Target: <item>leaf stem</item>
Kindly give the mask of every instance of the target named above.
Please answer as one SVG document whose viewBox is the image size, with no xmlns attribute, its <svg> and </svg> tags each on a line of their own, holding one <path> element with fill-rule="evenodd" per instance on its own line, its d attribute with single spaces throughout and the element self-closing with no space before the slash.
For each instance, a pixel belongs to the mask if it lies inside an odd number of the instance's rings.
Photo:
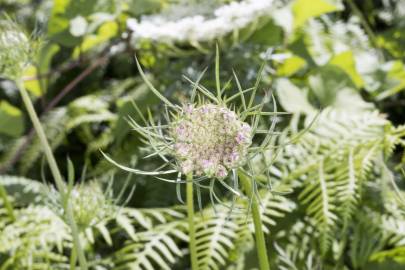
<svg viewBox="0 0 405 270">
<path fill-rule="evenodd" d="M 248 197 L 252 197 L 252 213 L 255 231 L 256 246 L 259 262 L 259 270 L 270 270 L 270 268 L 267 251 L 264 234 L 262 227 L 261 215 L 259 207 L 260 207 L 259 203 L 255 195 L 251 185 L 249 177 L 243 172 L 239 169 L 238 173 L 241 184 L 245 191 Z"/>
<path fill-rule="evenodd" d="M 74 220 L 73 212 L 72 208 L 65 191 L 65 185 L 62 176 L 60 172 L 51 148 L 49 144 L 44 131 L 35 110 L 31 100 L 21 80 L 17 82 L 17 84 L 23 101 L 40 141 L 54 179 L 62 200 L 65 214 L 72 232 L 73 239 L 74 243 L 74 247 L 78 256 L 80 265 L 82 270 L 88 270 L 87 263 L 84 253 L 82 249 L 77 226 Z"/>
<path fill-rule="evenodd" d="M 189 244 L 191 263 L 191 269 L 193 270 L 197 270 L 198 268 L 197 254 L 196 245 L 196 234 L 194 220 L 194 203 L 193 198 L 194 194 L 193 189 L 193 177 L 191 174 L 187 176 L 186 191 L 187 208 L 189 231 Z"/>
</svg>

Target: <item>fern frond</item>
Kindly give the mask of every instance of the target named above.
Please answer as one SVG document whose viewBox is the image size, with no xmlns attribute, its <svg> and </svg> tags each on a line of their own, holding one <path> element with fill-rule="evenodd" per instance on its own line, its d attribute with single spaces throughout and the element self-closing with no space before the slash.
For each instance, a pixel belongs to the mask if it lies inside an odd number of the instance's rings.
<svg viewBox="0 0 405 270">
<path fill-rule="evenodd" d="M 215 213 L 213 209 L 209 209 L 208 211 L 204 211 L 203 216 L 196 224 L 196 233 L 197 257 L 199 269 L 221 269 L 220 267 L 226 264 L 226 260 L 228 256 L 229 250 L 234 248 L 233 242 L 237 236 L 237 232 L 239 228 L 238 224 L 234 221 L 235 214 L 228 215 L 229 209 L 218 209 Z"/>
<path fill-rule="evenodd" d="M 184 254 L 176 243 L 176 241 L 188 241 L 188 237 L 185 233 L 186 227 L 186 223 L 181 221 L 159 225 L 151 229 L 144 232 L 135 233 L 134 240 L 129 241 L 121 250 L 115 252 L 113 260 L 115 264 L 114 269 L 120 270 L 123 269 L 130 269 L 139 270 L 143 269 L 148 270 L 152 270 L 158 268 L 167 270 L 171 269 L 170 265 L 174 264 L 179 256 L 180 257 Z"/>
<path fill-rule="evenodd" d="M 300 139 L 296 144 L 286 146 L 274 163 L 274 167 L 269 170 L 272 175 L 282 183 L 289 184 L 300 190 L 299 201 L 306 206 L 306 214 L 313 218 L 320 233 L 321 249 L 322 253 L 326 254 L 330 247 L 332 242 L 339 230 L 346 231 L 361 197 L 361 188 L 364 182 L 368 179 L 374 165 L 379 163 L 379 157 L 383 151 L 386 138 L 394 133 L 389 131 L 391 126 L 388 121 L 376 111 L 359 111 L 354 114 L 349 112 L 338 109 L 327 108 L 320 114 L 316 123 Z"/>
<path fill-rule="evenodd" d="M 319 244 L 317 239 L 321 236 L 316 227 L 315 221 L 305 216 L 303 219 L 297 221 L 289 227 L 278 232 L 275 238 L 274 245 L 278 255 L 275 262 L 281 269 L 297 270 L 304 269 L 313 269 L 307 267 L 312 264 L 315 270 L 321 258 L 318 248 Z"/>
<path fill-rule="evenodd" d="M 253 223 L 250 217 L 246 216 L 247 213 L 239 211 L 246 208 L 249 202 L 246 198 L 239 198 L 236 202 L 233 210 L 221 205 L 211 207 L 204 210 L 196 223 L 197 237 L 197 250 L 198 264 L 200 269 L 220 269 L 230 262 L 244 256 L 244 253 L 252 247 L 253 241 L 252 235 L 254 231 Z M 270 234 L 272 226 L 276 226 L 278 220 L 294 210 L 296 205 L 290 200 L 283 196 L 273 194 L 267 190 L 259 190 L 261 206 L 260 209 L 262 216 L 264 231 Z"/>
<path fill-rule="evenodd" d="M 318 225 L 318 228 L 321 233 L 320 243 L 321 251 L 325 254 L 329 248 L 338 218 L 336 214 L 336 203 L 334 202 L 336 193 L 335 189 L 331 186 L 333 183 L 327 181 L 327 175 L 325 175 L 324 166 L 324 161 L 322 160 L 319 165 L 319 170 L 316 181 L 313 181 L 306 186 L 300 194 L 299 198 L 304 205 L 307 205 L 307 213 L 314 218 Z"/>
<path fill-rule="evenodd" d="M 44 198 L 44 194 L 45 186 L 41 183 L 37 181 L 22 177 L 6 175 L 0 175 L 0 185 L 6 189 L 8 194 L 12 197 L 14 202 L 18 206 L 27 205 L 33 203 L 42 201 Z"/>
<path fill-rule="evenodd" d="M 14 212 L 16 217 L 14 221 L 0 222 L 0 255 L 6 258 L 3 264 L 1 265 L 2 269 L 49 269 L 49 264 L 53 264 L 66 263 L 68 259 L 63 254 L 64 248 L 71 246 L 71 238 L 68 227 L 63 220 L 50 210 L 43 206 L 28 206 L 27 208 L 17 209 Z M 0 219 L 4 220 L 2 215 Z"/>
<path fill-rule="evenodd" d="M 369 209 L 365 209 L 364 213 L 357 216 L 356 221 L 353 225 L 353 233 L 350 239 L 350 246 L 349 255 L 352 264 L 356 269 L 360 269 L 364 267 L 369 260 L 370 256 L 375 252 L 381 250 L 384 244 L 382 232 L 379 226 L 382 220 L 380 215 L 374 212 Z"/>
</svg>

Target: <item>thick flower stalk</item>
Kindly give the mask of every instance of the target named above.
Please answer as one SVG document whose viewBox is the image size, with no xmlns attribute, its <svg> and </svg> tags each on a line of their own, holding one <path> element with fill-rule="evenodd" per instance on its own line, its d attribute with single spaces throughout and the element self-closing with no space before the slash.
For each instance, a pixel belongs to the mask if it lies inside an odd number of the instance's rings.
<svg viewBox="0 0 405 270">
<path fill-rule="evenodd" d="M 189 224 L 191 265 L 193 270 L 198 269 L 198 260 L 195 241 L 193 187 L 197 190 L 198 203 L 201 208 L 201 202 L 200 189 L 209 189 L 212 203 L 223 203 L 215 193 L 215 184 L 218 183 L 228 189 L 235 196 L 243 196 L 243 192 L 239 191 L 239 180 L 249 201 L 248 211 L 252 210 L 253 220 L 255 224 L 257 248 L 261 270 L 269 270 L 269 265 L 260 214 L 257 182 L 253 170 L 252 159 L 260 155 L 271 147 L 271 138 L 274 134 L 276 117 L 272 117 L 270 127 L 264 131 L 258 128 L 263 116 L 274 116 L 279 114 L 276 109 L 272 112 L 263 112 L 264 106 L 271 101 L 266 92 L 260 103 L 255 102 L 257 90 L 262 75 L 260 70 L 255 86 L 243 90 L 235 74 L 234 78 L 237 88 L 235 93 L 221 88 L 219 78 L 219 59 L 217 51 L 216 66 L 216 94 L 212 93 L 199 83 L 204 73 L 194 82 L 186 78 L 193 86 L 189 102 L 182 105 L 175 105 L 160 93 L 148 80 L 137 61 L 139 71 L 148 86 L 165 104 L 165 117 L 156 123 L 150 112 L 147 120 L 142 114 L 138 106 L 133 104 L 144 124 L 143 126 L 129 116 L 129 123 L 138 133 L 142 135 L 152 151 L 148 157 L 160 157 L 165 164 L 155 171 L 144 171 L 127 167 L 116 162 L 108 156 L 104 154 L 107 160 L 122 169 L 132 173 L 153 176 L 161 180 L 177 184 L 177 198 L 182 201 L 180 184 L 187 183 L 186 193 Z M 204 185 L 204 181 L 209 181 L 208 185 Z M 227 96 L 225 91 L 232 93 Z"/>
</svg>

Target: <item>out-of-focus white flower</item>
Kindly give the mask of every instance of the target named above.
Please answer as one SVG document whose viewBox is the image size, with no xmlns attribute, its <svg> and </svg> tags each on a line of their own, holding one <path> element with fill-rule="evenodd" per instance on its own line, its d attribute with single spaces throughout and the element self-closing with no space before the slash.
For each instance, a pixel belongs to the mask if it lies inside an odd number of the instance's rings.
<svg viewBox="0 0 405 270">
<path fill-rule="evenodd" d="M 334 21 L 325 16 L 321 16 L 322 23 L 318 20 L 310 20 L 309 25 L 305 30 L 309 38 L 310 46 L 310 51 L 313 58 L 318 65 L 324 65 L 335 55 L 350 50 L 356 55 L 363 52 L 372 51 L 369 39 L 358 23 L 358 19 L 354 17 L 350 18 L 348 22 Z"/>
<path fill-rule="evenodd" d="M 133 18 L 127 20 L 127 27 L 134 32 L 134 40 L 137 41 L 144 39 L 148 39 L 165 43 L 188 42 L 198 42 L 211 41 L 219 37 L 223 37 L 231 32 L 241 29 L 263 16 L 270 16 L 273 9 L 273 0 L 247 0 L 239 2 L 233 2 L 218 8 L 212 12 L 212 17 L 201 15 L 194 15 L 189 17 L 185 17 L 177 19 L 168 19 L 164 15 L 143 16 L 139 22 Z"/>
<path fill-rule="evenodd" d="M 286 6 L 285 7 L 278 9 L 273 12 L 273 18 L 276 24 L 282 27 L 287 34 L 288 35 L 292 33 L 294 29 L 293 25 L 294 21 L 294 17 L 291 8 L 292 7 Z"/>
<path fill-rule="evenodd" d="M 368 51 L 360 52 L 355 55 L 356 69 L 360 74 L 368 74 L 373 72 L 377 70 L 380 66 L 378 56 L 378 52 L 375 50 L 370 50 L 372 51 Z"/>
</svg>

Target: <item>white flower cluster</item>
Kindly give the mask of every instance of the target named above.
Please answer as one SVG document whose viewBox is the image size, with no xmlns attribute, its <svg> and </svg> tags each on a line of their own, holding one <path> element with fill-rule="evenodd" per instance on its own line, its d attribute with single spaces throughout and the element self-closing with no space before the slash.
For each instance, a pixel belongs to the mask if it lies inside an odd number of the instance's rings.
<svg viewBox="0 0 405 270">
<path fill-rule="evenodd" d="M 181 171 L 185 174 L 192 173 L 197 176 L 213 176 L 222 179 L 227 176 L 229 170 L 243 165 L 246 160 L 248 149 L 252 142 L 252 128 L 246 123 L 241 121 L 236 113 L 225 107 L 211 104 L 208 104 L 197 107 L 190 105 L 185 106 L 183 111 L 178 120 L 173 123 L 170 130 L 171 136 L 174 140 L 174 150 L 175 156 L 181 167 Z"/>
<path fill-rule="evenodd" d="M 398 0 L 394 1 L 382 1 L 382 8 L 377 11 L 377 16 L 385 22 L 389 24 L 396 23 L 398 23 L 403 26 L 405 23 L 404 19 L 405 17 L 405 0 Z"/>
<path fill-rule="evenodd" d="M 142 18 L 140 22 L 133 18 L 127 20 L 127 25 L 134 33 L 134 40 L 150 39 L 166 43 L 186 42 L 198 42 L 211 41 L 215 39 L 226 35 L 236 30 L 241 29 L 263 16 L 269 16 L 273 8 L 273 0 L 246 0 L 239 2 L 231 2 L 230 4 L 220 7 L 213 11 L 212 19 L 202 15 L 197 15 L 186 17 L 176 20 L 168 20 L 165 16 L 161 15 L 146 16 Z"/>
<path fill-rule="evenodd" d="M 312 47 L 311 52 L 315 62 L 319 65 L 324 65 L 333 57 L 331 56 L 347 51 L 353 51 L 355 58 L 357 71 L 361 74 L 365 74 L 373 72 L 379 65 L 378 53 L 371 47 L 368 36 L 361 28 L 357 17 L 351 17 L 347 22 L 339 21 L 334 21 L 330 20 L 326 17 L 321 17 L 322 22 L 317 20 L 310 20 L 309 25 L 306 29 Z"/>
</svg>

